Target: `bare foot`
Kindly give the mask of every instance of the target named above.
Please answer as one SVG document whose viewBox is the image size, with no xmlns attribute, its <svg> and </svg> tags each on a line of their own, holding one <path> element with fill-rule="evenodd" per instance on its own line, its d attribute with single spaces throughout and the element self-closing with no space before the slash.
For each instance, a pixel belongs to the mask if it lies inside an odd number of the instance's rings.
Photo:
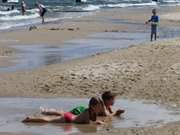
<svg viewBox="0 0 180 135">
<path fill-rule="evenodd" d="M 29 117 L 27 117 L 23 120 L 22 121 L 23 123 L 28 122 L 30 122 L 31 118 Z"/>
</svg>

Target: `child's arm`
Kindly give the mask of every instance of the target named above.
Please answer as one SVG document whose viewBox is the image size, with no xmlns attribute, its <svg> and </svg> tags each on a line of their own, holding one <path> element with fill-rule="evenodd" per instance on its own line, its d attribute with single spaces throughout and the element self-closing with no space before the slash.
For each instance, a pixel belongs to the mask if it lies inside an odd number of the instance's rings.
<svg viewBox="0 0 180 135">
<path fill-rule="evenodd" d="M 100 125 L 104 125 L 105 123 L 106 122 L 99 120 L 95 120 L 97 121 L 92 121 L 89 123 Z"/>
<path fill-rule="evenodd" d="M 150 20 L 149 18 L 149 20 L 145 22 L 147 24 L 152 21 L 152 16 Z"/>
<path fill-rule="evenodd" d="M 116 110 L 116 112 L 114 114 L 114 116 L 119 116 L 126 111 L 122 109 L 120 109 Z"/>
<path fill-rule="evenodd" d="M 113 112 L 112 107 L 107 108 L 109 109 L 110 114 L 108 115 L 113 116 L 118 116 L 125 112 L 125 110 L 119 109 Z"/>
</svg>

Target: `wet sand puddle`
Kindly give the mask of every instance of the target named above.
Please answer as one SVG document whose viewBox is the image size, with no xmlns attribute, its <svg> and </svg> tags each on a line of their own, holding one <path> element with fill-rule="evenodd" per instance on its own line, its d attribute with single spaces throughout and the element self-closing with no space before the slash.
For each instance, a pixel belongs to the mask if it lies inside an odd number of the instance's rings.
<svg viewBox="0 0 180 135">
<path fill-rule="evenodd" d="M 89 56 L 94 55 L 98 53 L 107 52 L 117 48 L 126 48 L 133 44 L 134 45 L 146 41 L 148 37 L 148 35 L 143 33 L 134 33 L 112 32 L 107 32 L 105 33 L 100 33 L 90 36 L 86 39 L 74 40 L 66 42 L 62 47 L 55 47 L 44 45 L 36 45 L 14 46 L 15 48 L 19 50 L 15 60 L 14 59 L 13 63 L 17 63 L 13 66 L 5 67 L 0 67 L 0 71 L 3 72 L 11 72 L 21 70 L 25 70 L 37 68 L 46 65 L 61 63 L 65 61 Z"/>
<path fill-rule="evenodd" d="M 39 115 L 40 112 L 39 109 L 40 106 L 66 110 L 67 111 L 78 105 L 88 105 L 88 99 L 74 99 L 76 98 L 70 99 L 61 98 L 47 99 L 23 98 L 1 98 L 0 101 L 0 132 L 16 133 L 25 133 L 38 134 L 47 135 L 51 134 L 56 135 L 64 135 L 76 133 L 85 133 L 96 132 L 100 130 L 115 128 L 145 127 L 150 126 L 160 126 L 167 123 L 171 122 L 175 122 L 180 120 L 180 110 L 173 107 L 169 107 L 161 105 L 149 103 L 144 103 L 141 101 L 132 101 L 124 99 L 122 100 L 117 100 L 114 108 L 122 108 L 127 111 L 121 117 L 115 118 L 105 126 L 87 125 L 65 124 L 43 124 L 31 123 L 27 124 L 21 123 L 21 120 L 28 115 Z"/>
<path fill-rule="evenodd" d="M 15 60 L 11 61 L 16 64 L 7 67 L 0 67 L 0 72 L 9 72 L 25 70 L 33 69 L 44 66 L 53 64 L 62 63 L 62 62 L 74 59 L 86 57 L 100 53 L 111 51 L 111 50 L 121 48 L 126 48 L 132 45 L 137 45 L 142 42 L 149 41 L 149 33 L 145 32 L 143 27 L 141 27 L 145 25 L 133 23 L 131 21 L 130 25 L 132 25 L 136 26 L 135 30 L 139 30 L 140 31 L 132 32 L 109 32 L 99 33 L 92 35 L 85 39 L 74 40 L 65 42 L 64 45 L 60 47 L 44 45 L 26 45 L 22 46 L 15 45 L 13 46 L 14 48 L 19 50 L 17 55 L 16 56 Z M 176 37 L 180 35 L 180 29 L 174 27 L 170 27 L 166 28 L 161 27 L 160 30 L 160 38 L 163 39 Z M 126 23 L 121 21 L 120 21 L 119 23 Z M 115 22 L 116 23 L 117 19 Z"/>
</svg>

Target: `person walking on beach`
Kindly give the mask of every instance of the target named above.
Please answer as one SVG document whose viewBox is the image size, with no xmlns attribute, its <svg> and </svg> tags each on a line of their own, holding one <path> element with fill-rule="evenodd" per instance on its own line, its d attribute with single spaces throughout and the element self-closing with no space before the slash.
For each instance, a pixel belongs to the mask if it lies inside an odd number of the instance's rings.
<svg viewBox="0 0 180 135">
<path fill-rule="evenodd" d="M 42 4 L 38 3 L 35 5 L 38 7 L 40 16 L 41 16 L 42 20 L 42 24 L 44 24 L 45 20 L 44 22 L 44 16 L 47 11 L 46 7 Z"/>
<path fill-rule="evenodd" d="M 155 41 L 157 38 L 157 28 L 159 21 L 159 16 L 156 15 L 156 9 L 153 9 L 152 12 L 153 15 L 151 17 L 146 23 L 146 24 L 151 23 L 151 41 L 153 41 L 153 36 Z"/>
<path fill-rule="evenodd" d="M 22 0 L 21 5 L 21 9 L 22 15 L 24 15 L 26 11 L 26 4 L 24 0 Z"/>
</svg>

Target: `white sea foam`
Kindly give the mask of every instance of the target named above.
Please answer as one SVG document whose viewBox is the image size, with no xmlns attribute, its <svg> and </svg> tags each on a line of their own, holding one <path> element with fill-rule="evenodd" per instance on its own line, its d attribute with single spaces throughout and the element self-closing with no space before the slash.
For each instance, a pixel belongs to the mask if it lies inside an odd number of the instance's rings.
<svg viewBox="0 0 180 135">
<path fill-rule="evenodd" d="M 16 13 L 20 13 L 20 11 L 15 9 L 16 10 L 6 11 L 0 11 L 0 15 L 7 15 Z"/>
<path fill-rule="evenodd" d="M 89 6 L 82 9 L 85 11 L 92 11 L 97 10 L 101 8 L 101 6 L 97 5 L 87 5 Z"/>
<path fill-rule="evenodd" d="M 29 19 L 38 18 L 39 16 L 39 14 L 37 13 L 28 15 L 23 15 L 9 16 L 4 16 L 0 17 L 0 20 L 3 21 L 12 21 L 25 20 Z"/>
<path fill-rule="evenodd" d="M 115 4 L 109 4 L 105 5 L 106 7 L 113 8 L 122 7 L 120 8 L 127 7 L 132 7 L 137 6 L 135 7 L 142 6 L 155 6 L 158 4 L 155 2 L 151 2 L 149 3 L 134 3 L 136 4 L 129 3 Z"/>
</svg>

